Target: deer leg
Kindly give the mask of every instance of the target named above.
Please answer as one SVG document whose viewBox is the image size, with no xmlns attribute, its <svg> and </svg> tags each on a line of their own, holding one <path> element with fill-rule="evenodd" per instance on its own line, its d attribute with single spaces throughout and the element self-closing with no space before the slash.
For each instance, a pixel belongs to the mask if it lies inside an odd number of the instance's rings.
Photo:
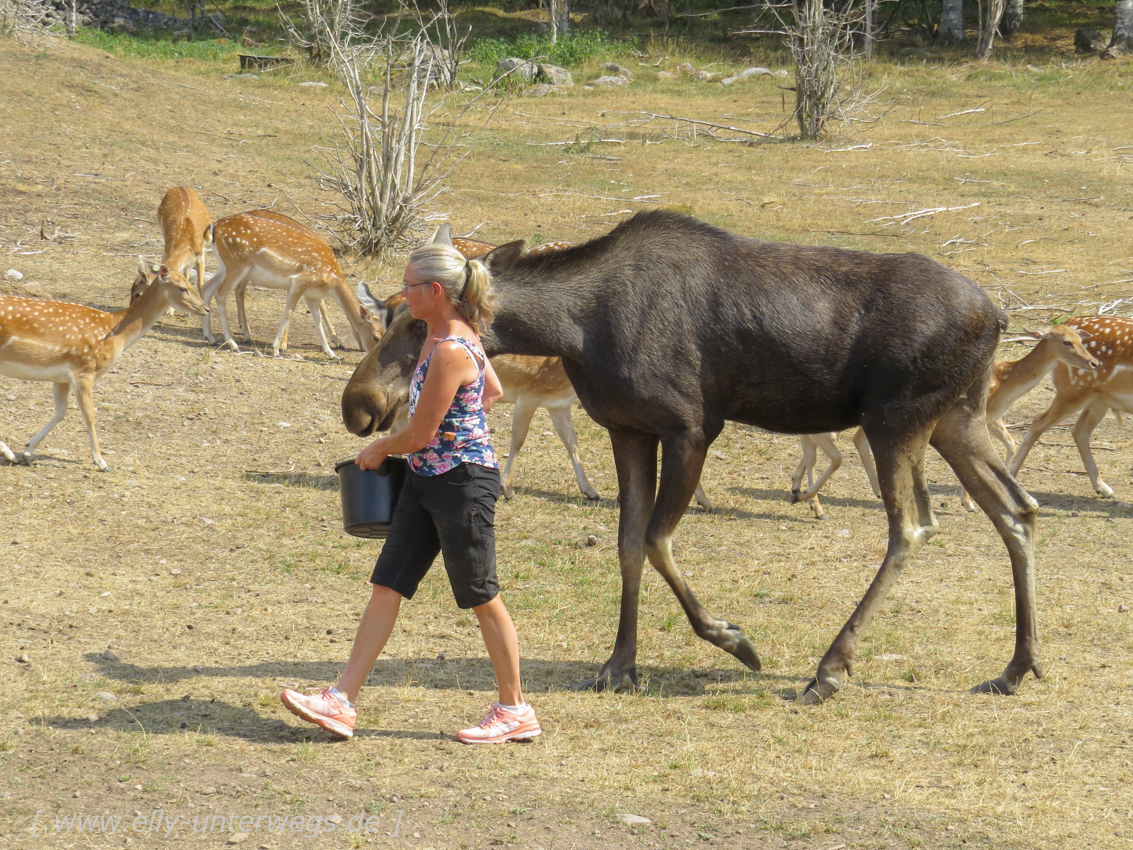
<svg viewBox="0 0 1133 850">
<path fill-rule="evenodd" d="M 931 443 L 951 466 L 964 486 L 993 523 L 1005 544 L 1011 561 L 1015 592 L 1016 640 L 1014 655 L 1001 676 L 974 686 L 974 693 L 1013 694 L 1029 670 L 1039 679 L 1042 674 L 1037 633 L 1034 562 L 1034 534 L 1038 505 L 1007 470 L 991 444 L 982 411 L 969 407 L 967 398 L 957 402 L 936 427 Z"/>
<path fill-rule="evenodd" d="M 533 415 L 538 405 L 521 395 L 516 400 L 513 408 L 511 434 L 508 458 L 502 476 L 501 491 L 507 499 L 513 498 L 514 493 L 511 483 L 514 463 L 525 442 Z"/>
<path fill-rule="evenodd" d="M 7 445 L 7 444 L 0 440 L 0 457 L 3 457 L 9 464 L 16 464 L 18 461 L 16 456 Z"/>
<path fill-rule="evenodd" d="M 877 573 L 866 593 L 821 660 L 815 675 L 798 696 L 798 702 L 805 705 L 817 704 L 830 698 L 841 688 L 845 677 L 852 675 L 852 664 L 857 645 L 902 571 L 919 549 L 935 532 L 937 527 L 929 506 L 927 486 L 923 478 L 925 453 L 929 435 L 927 431 L 902 434 L 889 429 L 882 431 L 879 426 L 869 441 L 876 454 L 879 479 L 888 519 L 889 535 L 887 552 Z"/>
<path fill-rule="evenodd" d="M 1006 456 L 1007 462 L 1010 462 L 1014 455 L 1017 447 L 1015 442 L 1008 431 L 1002 418 L 987 423 L 988 430 L 990 435 L 996 437 L 1002 444 L 1006 450 Z"/>
<path fill-rule="evenodd" d="M 53 383 L 54 414 L 42 430 L 29 440 L 25 448 L 22 458 L 24 464 L 31 466 L 33 453 L 38 445 L 65 416 L 67 411 L 67 402 L 71 384 L 65 383 Z"/>
<path fill-rule="evenodd" d="M 577 439 L 572 420 L 572 407 L 547 408 L 548 413 L 560 439 L 566 449 L 571 462 L 579 489 L 589 500 L 599 500 L 599 495 L 587 478 L 582 465 L 578 449 Z M 511 459 L 509 455 L 509 464 Z"/>
<path fill-rule="evenodd" d="M 100 452 L 95 429 L 95 411 L 92 394 L 94 380 L 92 376 L 79 376 L 75 383 L 75 397 L 88 431 L 92 459 L 101 471 L 107 471 L 108 467 Z"/>
<path fill-rule="evenodd" d="M 833 473 L 840 467 L 843 457 L 834 442 L 834 435 L 830 433 L 821 433 L 807 436 L 813 445 L 821 449 L 830 458 L 830 462 L 817 481 L 813 481 L 813 473 L 817 460 L 817 453 L 811 448 L 811 461 L 807 468 L 808 490 L 798 495 L 798 499 L 810 501 L 812 510 L 818 520 L 827 518 L 818 498 L 818 493 Z"/>
<path fill-rule="evenodd" d="M 211 277 L 203 286 L 202 297 L 207 308 L 217 295 L 226 278 L 226 269 L 218 254 L 218 261 L 219 267 L 216 274 Z M 208 343 L 214 345 L 216 341 L 212 334 L 210 323 L 212 311 L 210 310 L 202 319 L 203 335 Z"/>
<path fill-rule="evenodd" d="M 231 333 L 226 308 L 227 299 L 233 288 L 237 290 L 238 313 L 243 317 L 243 295 L 247 271 L 242 275 L 229 275 L 222 264 L 220 270 L 206 284 L 204 299 L 207 307 L 214 297 L 226 344 L 235 352 L 240 351 Z M 216 344 L 209 328 L 211 311 L 203 319 L 206 340 L 212 344 Z M 250 333 L 245 337 L 250 340 Z"/>
<path fill-rule="evenodd" d="M 235 297 L 237 308 L 239 329 L 243 340 L 249 343 L 253 340 L 247 320 L 245 299 L 249 282 L 246 275 L 236 288 Z"/>
<path fill-rule="evenodd" d="M 1048 410 L 1036 418 L 1020 443 L 1018 448 L 1007 466 L 1012 476 L 1018 476 L 1018 472 L 1034 444 L 1046 430 L 1071 415 L 1086 403 L 1086 399 L 1082 398 L 1057 395 Z"/>
<path fill-rule="evenodd" d="M 1105 401 L 1098 399 L 1087 406 L 1072 429 L 1072 433 L 1083 463 L 1096 493 L 1104 497 L 1113 497 L 1113 489 L 1100 478 L 1097 466 L 1092 453 L 1090 444 L 1093 432 L 1102 421 L 1110 409 Z"/>
<path fill-rule="evenodd" d="M 701 474 L 708 442 L 702 434 L 684 434 L 663 440 L 660 485 L 655 506 L 646 529 L 645 550 L 650 562 L 670 586 L 686 614 L 693 629 L 698 636 L 733 655 L 753 671 L 761 670 L 761 663 L 754 646 L 738 626 L 712 616 L 698 601 L 681 574 L 672 555 L 672 539 L 677 525 L 682 517 Z"/>
<path fill-rule="evenodd" d="M 325 326 L 331 344 L 336 348 L 345 348 L 331 323 L 328 311 L 326 307 L 325 300 L 319 298 L 318 305 L 318 313 L 319 319 Z M 355 336 L 359 344 L 360 348 L 365 352 L 365 348 L 361 344 L 361 340 L 355 332 Z"/>
<path fill-rule="evenodd" d="M 872 490 L 876 497 L 881 498 L 881 491 L 877 472 L 869 442 L 863 428 L 859 427 L 854 433 L 853 441 Z"/>
<path fill-rule="evenodd" d="M 700 482 L 698 482 L 694 494 L 694 499 L 701 508 L 707 512 L 711 512 L 713 509 L 712 503 L 706 495 Z"/>
<path fill-rule="evenodd" d="M 323 300 L 313 297 L 306 297 L 306 301 L 314 323 L 317 337 L 324 353 L 331 359 L 336 360 L 342 359 L 334 353 L 327 340 L 323 325 L 325 316 L 327 326 L 330 330 L 337 346 L 338 340 L 329 324 L 329 317 L 326 317 L 326 308 Z"/>
<path fill-rule="evenodd" d="M 302 295 L 300 286 L 293 283 L 289 291 L 282 320 L 275 340 L 273 344 L 273 356 L 280 357 L 281 351 L 286 353 L 287 343 L 287 338 L 291 317 Z"/>
<path fill-rule="evenodd" d="M 622 590 L 618 630 L 613 652 L 594 678 L 576 685 L 574 689 L 617 689 L 628 675 L 635 687 L 637 683 L 636 663 L 638 612 L 641 578 L 645 554 L 645 532 L 654 505 L 657 471 L 657 437 L 639 432 L 610 429 L 610 435 L 618 477 L 620 506 L 618 550 L 622 581 Z"/>
<path fill-rule="evenodd" d="M 196 271 L 197 269 L 197 282 L 198 294 L 203 296 L 204 279 L 205 269 L 205 261 L 207 249 L 203 248 L 197 258 Z"/>
<path fill-rule="evenodd" d="M 802 455 L 800 461 L 793 474 L 791 482 L 791 494 L 790 503 L 798 502 L 801 491 L 801 483 L 804 476 L 809 474 L 816 462 L 816 445 L 809 435 L 800 435 L 799 438 Z"/>
</svg>

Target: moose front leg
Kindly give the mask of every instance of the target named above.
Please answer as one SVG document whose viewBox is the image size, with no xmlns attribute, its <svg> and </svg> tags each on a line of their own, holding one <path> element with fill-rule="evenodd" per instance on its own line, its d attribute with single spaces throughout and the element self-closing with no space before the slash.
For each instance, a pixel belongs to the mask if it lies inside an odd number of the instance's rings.
<svg viewBox="0 0 1133 850">
<path fill-rule="evenodd" d="M 760 672 L 761 662 L 754 646 L 738 626 L 712 616 L 699 602 L 680 574 L 672 554 L 672 539 L 676 528 L 698 484 L 709 440 L 702 435 L 684 435 L 664 441 L 660 487 L 646 534 L 645 549 L 651 563 L 667 582 L 679 601 L 697 635 L 733 655 L 753 671 Z"/>
<path fill-rule="evenodd" d="M 613 652 L 594 678 L 574 685 L 575 689 L 615 689 L 621 686 L 626 676 L 637 686 L 636 656 L 639 595 L 644 558 L 645 529 L 654 503 L 657 470 L 657 438 L 651 435 L 610 429 L 610 434 L 619 483 L 620 512 L 618 548 L 622 580 L 622 593 L 618 631 Z"/>
</svg>

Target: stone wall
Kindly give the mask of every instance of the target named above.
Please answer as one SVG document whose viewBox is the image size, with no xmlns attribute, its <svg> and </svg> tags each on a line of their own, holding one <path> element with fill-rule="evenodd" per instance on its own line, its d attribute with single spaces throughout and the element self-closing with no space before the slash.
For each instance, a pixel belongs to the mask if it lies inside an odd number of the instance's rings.
<svg viewBox="0 0 1133 850">
<path fill-rule="evenodd" d="M 177 30 L 190 28 L 189 19 L 175 17 L 151 10 L 132 7 L 126 0 L 75 0 L 76 26 L 102 29 L 114 32 L 128 32 L 139 29 L 156 28 Z M 47 12 L 44 23 L 48 26 L 55 24 L 66 25 L 71 9 L 70 0 L 45 0 Z"/>
</svg>

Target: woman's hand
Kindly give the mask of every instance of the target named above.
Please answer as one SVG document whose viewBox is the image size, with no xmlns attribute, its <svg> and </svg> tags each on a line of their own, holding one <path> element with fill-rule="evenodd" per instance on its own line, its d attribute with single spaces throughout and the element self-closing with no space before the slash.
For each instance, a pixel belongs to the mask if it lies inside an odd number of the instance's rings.
<svg viewBox="0 0 1133 850">
<path fill-rule="evenodd" d="M 387 438 L 380 438 L 369 445 L 356 457 L 355 462 L 360 468 L 364 470 L 371 469 L 375 470 L 379 468 L 390 453 L 384 446 Z"/>
</svg>

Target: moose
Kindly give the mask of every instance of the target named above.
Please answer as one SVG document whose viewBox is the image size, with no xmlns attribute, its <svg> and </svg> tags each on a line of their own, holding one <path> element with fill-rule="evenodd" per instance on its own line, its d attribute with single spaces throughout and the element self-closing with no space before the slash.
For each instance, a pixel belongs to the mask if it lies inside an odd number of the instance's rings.
<svg viewBox="0 0 1133 850">
<path fill-rule="evenodd" d="M 805 705 L 833 698 L 851 672 L 856 647 L 903 568 L 938 529 L 925 479 L 925 453 L 930 444 L 942 455 L 993 523 L 1008 549 L 1015 587 L 1016 639 L 1014 653 L 1003 673 L 972 688 L 977 693 L 1014 694 L 1028 671 L 1042 677 L 1035 613 L 1034 536 L 1038 505 L 1008 473 L 990 442 L 984 417 L 993 357 L 1006 318 L 974 282 L 918 254 L 878 254 L 760 241 L 736 235 L 681 214 L 651 210 L 634 216 L 590 242 L 552 252 L 524 255 L 522 241 L 506 243 L 483 256 L 498 295 L 497 314 L 482 338 L 488 356 L 506 353 L 559 357 L 586 412 L 610 433 L 620 492 L 618 548 L 622 580 L 619 626 L 613 650 L 594 678 L 575 686 L 601 690 L 636 681 L 638 602 L 645 557 L 670 585 L 697 635 L 730 653 L 755 672 L 762 666 L 756 648 L 738 626 L 711 615 L 697 600 L 673 558 L 672 537 L 698 483 L 708 448 L 728 420 L 801 436 L 862 426 L 874 454 L 888 522 L 888 548 L 876 577 L 796 698 Z M 414 363 L 391 326 L 375 349 L 378 376 L 394 406 Z M 396 409 L 376 413 L 379 428 L 390 426 Z M 444 224 L 433 240 L 451 241 L 451 230 Z"/>
</svg>

